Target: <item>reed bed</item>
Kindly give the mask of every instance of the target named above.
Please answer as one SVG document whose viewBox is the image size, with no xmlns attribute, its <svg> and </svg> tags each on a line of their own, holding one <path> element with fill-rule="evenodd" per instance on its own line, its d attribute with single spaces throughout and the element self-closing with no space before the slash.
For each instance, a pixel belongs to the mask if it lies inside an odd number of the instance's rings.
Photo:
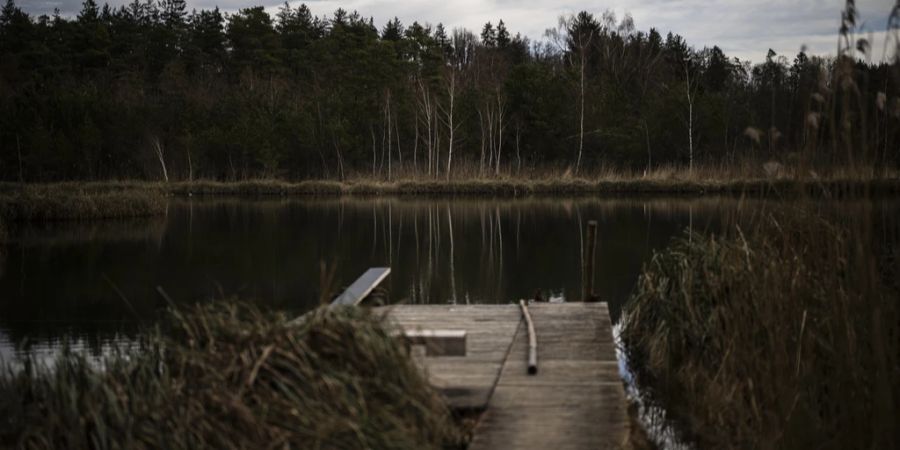
<svg viewBox="0 0 900 450">
<path fill-rule="evenodd" d="M 69 181 L 38 183 L 0 182 L 0 195 L 15 195 L 23 193 L 31 193 L 54 194 L 75 192 L 86 195 L 116 192 L 141 191 L 156 191 L 162 193 L 166 192 L 166 183 L 137 180 L 118 180 L 112 179 L 100 181 Z"/>
<path fill-rule="evenodd" d="M 651 402 L 660 405 L 685 440 L 703 448 L 778 448 L 793 449 L 896 448 L 900 443 L 900 348 L 900 290 L 896 235 L 892 243 L 876 245 L 872 225 L 848 219 L 824 219 L 822 215 L 798 212 L 772 212 L 750 220 L 743 229 L 736 224 L 721 236 L 693 234 L 680 238 L 648 263 L 624 311 L 622 339 L 638 384 Z"/>
<path fill-rule="evenodd" d="M 0 200 L 30 197 L 38 200 L 75 197 L 73 209 L 78 212 L 83 198 L 94 198 L 116 194 L 122 198 L 140 193 L 161 198 L 166 195 L 189 196 L 195 195 L 248 196 L 326 196 L 429 195 L 452 196 L 501 196 L 607 194 L 683 194 L 687 195 L 722 194 L 773 196 L 800 193 L 817 196 L 834 196 L 872 194 L 891 195 L 900 193 L 900 173 L 861 166 L 854 169 L 837 169 L 814 173 L 802 173 L 784 168 L 767 172 L 758 164 L 743 162 L 742 164 L 699 166 L 691 170 L 674 166 L 661 166 L 647 173 L 612 167 L 602 167 L 575 175 L 567 168 L 527 168 L 495 174 L 486 174 L 468 166 L 454 172 L 452 177 L 425 175 L 410 168 L 398 170 L 390 178 L 382 174 L 358 173 L 341 180 L 317 180 L 295 181 L 276 179 L 262 179 L 231 181 L 200 180 L 165 183 L 133 180 L 123 180 L 37 184 L 0 183 Z M 60 209 L 57 204 L 44 202 L 52 209 Z M 117 205 L 110 205 L 112 211 L 120 209 Z M 72 211 L 64 215 L 79 215 Z"/>
<path fill-rule="evenodd" d="M 392 337 L 392 327 L 383 317 L 364 308 L 320 308 L 306 315 L 301 324 L 291 324 L 283 314 L 263 312 L 245 304 L 218 302 L 170 312 L 167 319 L 136 348 L 117 351 L 98 365 L 75 353 L 63 353 L 51 369 L 26 361 L 25 368 L 0 379 L 0 446 L 33 449 L 66 448 L 148 448 L 189 449 L 204 448 L 350 448 L 405 449 L 455 447 L 464 443 L 464 436 L 439 394 L 433 390 L 402 344 Z"/>
<path fill-rule="evenodd" d="M 102 184 L 86 184 L 66 183 L 46 185 L 30 185 L 0 194 L 0 217 L 9 222 L 22 221 L 81 220 L 140 217 L 160 215 L 165 213 L 166 205 L 165 194 L 159 190 L 136 185 L 132 187 L 122 188 L 118 183 Z"/>
<path fill-rule="evenodd" d="M 503 177 L 460 180 L 420 179 L 404 179 L 389 181 L 374 179 L 359 179 L 343 181 L 306 181 L 297 183 L 278 180 L 265 180 L 234 182 L 216 182 L 204 181 L 174 183 L 166 187 L 167 191 L 175 195 L 328 196 L 354 195 L 363 196 L 395 195 L 438 196 L 489 196 L 516 197 L 532 195 L 580 195 L 673 194 L 694 195 L 717 194 L 772 196 L 787 196 L 800 194 L 821 197 L 834 197 L 868 195 L 894 195 L 900 193 L 900 178 L 850 179 L 808 179 L 803 181 L 776 178 L 736 179 L 653 178 L 649 177 L 627 178 L 534 178 Z"/>
<path fill-rule="evenodd" d="M 345 193 L 347 188 L 343 183 L 328 180 L 316 181 L 291 182 L 273 179 L 262 179 L 258 180 L 251 180 L 228 182 L 201 180 L 190 182 L 178 182 L 165 185 L 167 191 L 176 195 L 339 195 Z"/>
</svg>

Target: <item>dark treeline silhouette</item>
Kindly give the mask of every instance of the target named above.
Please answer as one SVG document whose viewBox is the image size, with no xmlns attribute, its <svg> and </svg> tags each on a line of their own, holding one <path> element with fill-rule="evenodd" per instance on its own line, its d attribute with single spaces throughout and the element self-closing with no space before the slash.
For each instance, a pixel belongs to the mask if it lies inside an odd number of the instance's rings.
<svg viewBox="0 0 900 450">
<path fill-rule="evenodd" d="M 273 18 L 260 6 L 225 15 L 217 9 L 188 12 L 184 0 L 137 1 L 117 9 L 86 0 L 78 17 L 30 16 L 8 0 L 0 13 L 0 179 L 16 181 L 128 178 L 160 179 L 331 178 L 366 175 L 387 179 L 410 174 L 435 177 L 505 175 L 536 167 L 569 167 L 575 172 L 606 166 L 638 171 L 661 166 L 729 165 L 741 161 L 774 161 L 790 167 L 896 167 L 900 158 L 900 79 L 895 58 L 882 62 L 882 51 L 857 38 L 857 17 L 850 0 L 835 40 L 837 56 L 825 59 L 800 53 L 791 58 L 770 52 L 765 61 L 755 65 L 726 56 L 718 47 L 694 49 L 677 34 L 638 31 L 629 15 L 620 21 L 610 11 L 597 15 L 584 12 L 563 19 L 538 43 L 510 32 L 503 21 L 486 24 L 480 34 L 394 20 L 379 28 L 371 19 L 339 9 L 329 18 L 314 17 L 306 6 L 283 6 Z M 888 24 L 888 42 L 895 47 L 900 15 L 895 5 Z"/>
</svg>

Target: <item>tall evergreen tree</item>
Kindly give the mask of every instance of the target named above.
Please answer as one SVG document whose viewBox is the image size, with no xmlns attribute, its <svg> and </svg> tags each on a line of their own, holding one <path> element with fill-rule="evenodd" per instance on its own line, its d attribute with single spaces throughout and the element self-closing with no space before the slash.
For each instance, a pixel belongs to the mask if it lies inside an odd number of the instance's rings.
<svg viewBox="0 0 900 450">
<path fill-rule="evenodd" d="M 490 47 L 495 47 L 497 44 L 497 33 L 493 26 L 491 22 L 487 22 L 484 26 L 481 33 L 481 42 L 483 46 Z"/>
</svg>

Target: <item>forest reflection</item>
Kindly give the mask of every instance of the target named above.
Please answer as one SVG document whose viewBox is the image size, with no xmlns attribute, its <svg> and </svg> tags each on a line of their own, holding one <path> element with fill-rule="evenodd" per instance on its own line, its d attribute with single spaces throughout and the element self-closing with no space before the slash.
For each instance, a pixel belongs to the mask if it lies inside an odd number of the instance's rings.
<svg viewBox="0 0 900 450">
<path fill-rule="evenodd" d="M 136 332 L 140 323 L 154 319 L 165 303 L 156 290 L 159 285 L 178 303 L 237 297 L 296 314 L 317 305 L 322 291 L 319 268 L 323 262 L 335 274 L 329 293 L 335 294 L 369 267 L 390 266 L 393 271 L 387 282 L 391 301 L 414 303 L 504 303 L 541 294 L 544 299 L 580 300 L 584 230 L 589 219 L 599 223 L 595 284 L 597 295 L 609 303 L 615 321 L 644 264 L 674 236 L 691 227 L 696 231 L 715 230 L 740 211 L 753 213 L 774 202 L 728 198 L 539 198 L 509 199 L 345 198 L 315 199 L 172 199 L 166 217 L 156 220 L 20 227 L 12 230 L 0 278 L 0 329 L 11 343 L 32 342 L 75 336 L 92 342 Z M 841 204 L 842 214 L 853 205 Z"/>
</svg>

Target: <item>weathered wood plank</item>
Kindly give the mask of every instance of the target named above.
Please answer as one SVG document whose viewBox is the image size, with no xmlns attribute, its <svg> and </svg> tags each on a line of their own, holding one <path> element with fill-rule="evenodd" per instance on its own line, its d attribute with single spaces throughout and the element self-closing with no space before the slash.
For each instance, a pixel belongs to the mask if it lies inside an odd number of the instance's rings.
<svg viewBox="0 0 900 450">
<path fill-rule="evenodd" d="M 607 306 L 603 303 L 576 303 L 554 305 L 534 304 L 529 307 L 534 324 L 540 351 L 539 371 L 534 375 L 527 375 L 528 337 L 523 327 L 519 327 L 486 411 L 476 428 L 474 438 L 469 448 L 474 450 L 505 448 L 527 449 L 562 448 L 620 448 L 626 443 L 629 428 L 624 390 L 618 371 Z"/>
<path fill-rule="evenodd" d="M 427 357 L 421 351 L 416 358 L 433 385 L 441 390 L 451 407 L 466 409 L 486 409 L 475 431 L 471 449 L 518 448 L 620 448 L 626 441 L 629 429 L 624 390 L 619 374 L 608 308 L 605 303 L 572 303 L 568 304 L 529 304 L 540 353 L 538 374 L 527 375 L 529 341 L 519 305 L 399 305 L 377 308 L 403 330 L 449 329 L 466 331 L 466 356 Z"/>
<path fill-rule="evenodd" d="M 611 383 L 616 384 L 621 384 L 621 379 L 617 362 L 595 361 L 549 360 L 543 358 L 540 362 L 541 377 L 529 376 L 525 373 L 527 369 L 525 362 L 517 359 L 507 361 L 506 366 L 510 370 L 504 373 L 504 384 L 511 385 L 533 386 L 542 385 L 595 385 Z"/>
<path fill-rule="evenodd" d="M 432 384 L 443 392 L 450 406 L 454 408 L 482 410 L 487 407 L 488 401 L 496 383 L 521 318 L 516 305 L 394 305 L 376 309 L 380 312 L 386 314 L 395 325 L 408 333 L 415 330 L 448 329 L 466 332 L 466 347 L 465 356 L 449 356 L 431 357 L 426 355 L 419 361 Z"/>
</svg>

